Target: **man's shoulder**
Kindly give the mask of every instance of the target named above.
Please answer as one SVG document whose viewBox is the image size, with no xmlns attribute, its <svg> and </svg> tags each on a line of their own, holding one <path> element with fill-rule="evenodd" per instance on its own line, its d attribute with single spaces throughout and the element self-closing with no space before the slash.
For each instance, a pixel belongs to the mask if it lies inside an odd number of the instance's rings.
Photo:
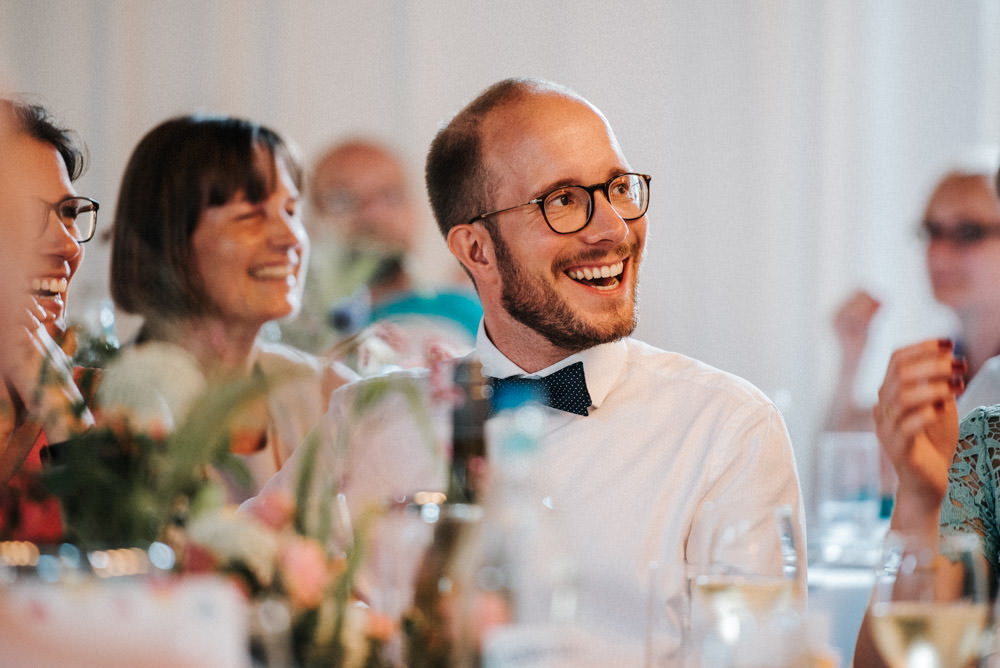
<svg viewBox="0 0 1000 668">
<path fill-rule="evenodd" d="M 735 401 L 758 403 L 771 403 L 761 390 L 748 380 L 730 372 L 684 354 L 665 350 L 639 340 L 630 338 L 626 340 L 628 355 L 628 373 L 632 376 L 644 377 L 644 381 L 656 387 L 672 387 L 691 392 L 704 392 L 720 398 L 728 397 Z"/>
</svg>

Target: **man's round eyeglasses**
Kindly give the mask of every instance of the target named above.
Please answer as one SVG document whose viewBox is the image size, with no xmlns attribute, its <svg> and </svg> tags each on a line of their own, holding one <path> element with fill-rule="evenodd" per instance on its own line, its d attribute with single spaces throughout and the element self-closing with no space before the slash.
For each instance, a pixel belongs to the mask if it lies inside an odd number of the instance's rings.
<svg viewBox="0 0 1000 668">
<path fill-rule="evenodd" d="M 39 236 L 45 233 L 49 220 L 49 212 L 54 211 L 56 215 L 71 237 L 80 244 L 92 239 L 96 230 L 97 214 L 100 204 L 95 200 L 87 197 L 71 196 L 62 199 L 55 203 L 43 202 L 45 209 L 45 217 Z"/>
<path fill-rule="evenodd" d="M 588 225 L 593 216 L 595 191 L 600 191 L 604 194 L 614 211 L 625 221 L 636 220 L 645 214 L 649 201 L 649 184 L 652 176 L 636 173 L 623 173 L 615 176 L 605 182 L 588 186 L 578 185 L 561 186 L 521 204 L 482 214 L 470 219 L 469 224 L 509 211 L 529 205 L 538 205 L 549 228 L 557 234 L 569 234 L 580 231 Z"/>
<path fill-rule="evenodd" d="M 989 224 L 976 221 L 963 220 L 952 226 L 947 226 L 939 222 L 931 220 L 924 220 L 920 226 L 918 235 L 927 242 L 937 242 L 946 241 L 958 247 L 971 247 L 979 244 L 988 238 L 1000 236 L 1000 223 Z"/>
</svg>

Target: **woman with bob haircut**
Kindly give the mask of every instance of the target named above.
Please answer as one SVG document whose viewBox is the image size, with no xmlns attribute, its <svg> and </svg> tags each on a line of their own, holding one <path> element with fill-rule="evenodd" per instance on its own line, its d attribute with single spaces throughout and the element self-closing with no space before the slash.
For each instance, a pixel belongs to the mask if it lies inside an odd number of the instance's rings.
<svg viewBox="0 0 1000 668">
<path fill-rule="evenodd" d="M 176 360 L 176 348 L 183 349 L 208 386 L 260 374 L 270 382 L 265 404 L 251 414 L 251 423 L 233 434 L 230 448 L 248 464 L 253 481 L 249 489 L 228 481 L 230 502 L 238 502 L 257 492 L 303 439 L 325 410 L 331 390 L 353 378 L 353 373 L 342 365 L 326 362 L 288 346 L 264 341 L 258 336 L 266 323 L 295 314 L 299 308 L 309 244 L 301 219 L 300 192 L 303 171 L 291 147 L 275 131 L 250 121 L 231 117 L 191 115 L 166 120 L 148 133 L 135 148 L 122 178 L 113 228 L 110 292 L 118 308 L 144 318 L 133 351 L 126 351 L 119 363 L 127 365 L 129 352 L 159 349 L 155 344 L 171 344 L 172 357 L 158 366 L 160 371 L 142 379 L 161 391 L 175 418 L 185 410 L 170 401 L 177 394 L 163 384 L 173 382 L 196 384 L 199 373 L 184 375 L 185 364 Z"/>
</svg>

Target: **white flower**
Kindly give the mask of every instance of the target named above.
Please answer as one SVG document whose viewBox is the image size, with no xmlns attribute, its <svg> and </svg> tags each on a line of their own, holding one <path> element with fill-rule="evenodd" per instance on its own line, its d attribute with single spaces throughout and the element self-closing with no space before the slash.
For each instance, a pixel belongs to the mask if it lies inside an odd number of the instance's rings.
<svg viewBox="0 0 1000 668">
<path fill-rule="evenodd" d="M 237 511 L 234 507 L 226 507 L 216 511 L 200 514 L 188 524 L 187 533 L 191 540 L 210 552 L 221 562 L 242 562 L 254 575 L 263 588 L 271 585 L 274 579 L 278 553 L 280 546 L 279 535 L 251 515 Z"/>
<path fill-rule="evenodd" d="M 104 371 L 98 393 L 98 404 L 108 416 L 122 416 L 135 429 L 153 433 L 164 430 L 171 431 L 175 425 L 183 423 L 192 404 L 206 389 L 206 381 L 195 358 L 179 346 L 161 342 L 149 342 L 125 349 Z"/>
</svg>

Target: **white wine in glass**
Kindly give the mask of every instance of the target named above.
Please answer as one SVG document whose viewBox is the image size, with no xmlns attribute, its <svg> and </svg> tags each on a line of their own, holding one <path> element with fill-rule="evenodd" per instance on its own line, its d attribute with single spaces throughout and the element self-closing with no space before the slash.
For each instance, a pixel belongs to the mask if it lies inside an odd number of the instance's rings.
<svg viewBox="0 0 1000 668">
<path fill-rule="evenodd" d="M 928 545 L 925 540 L 892 531 L 887 536 L 872 598 L 870 613 L 871 626 L 876 645 L 885 661 L 894 668 L 961 668 L 969 665 L 981 653 L 984 633 L 991 616 L 987 570 L 979 538 L 968 533 L 942 536 L 938 545 Z"/>
<path fill-rule="evenodd" d="M 784 666 L 793 663 L 799 651 L 791 640 L 801 622 L 804 574 L 804 551 L 792 508 L 783 505 L 774 511 L 774 528 L 770 531 L 754 528 L 748 519 L 725 524 L 713 537 L 707 553 L 708 561 L 691 581 L 691 630 L 689 641 L 700 665 L 717 667 L 744 665 L 744 661 L 755 662 L 758 655 L 767 654 L 768 665 Z"/>
</svg>

